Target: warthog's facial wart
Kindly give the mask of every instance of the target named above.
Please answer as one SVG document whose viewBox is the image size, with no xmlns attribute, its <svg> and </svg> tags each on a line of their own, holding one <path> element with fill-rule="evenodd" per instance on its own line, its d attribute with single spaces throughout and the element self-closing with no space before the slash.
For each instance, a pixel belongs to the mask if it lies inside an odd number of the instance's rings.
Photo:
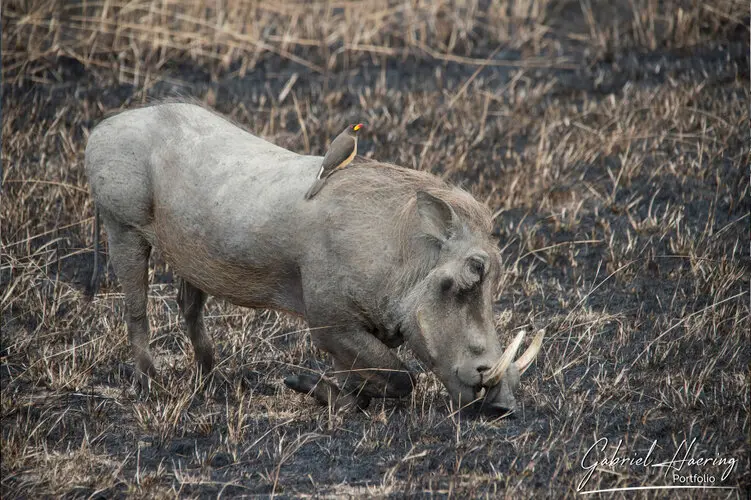
<svg viewBox="0 0 751 500">
<path fill-rule="evenodd" d="M 520 376 L 530 365 L 539 351 L 543 335 L 540 331 L 526 352 L 514 363 L 514 358 L 523 340 L 524 332 L 520 332 L 506 350 L 502 350 L 494 325 L 492 306 L 493 285 L 497 278 L 500 266 L 496 251 L 463 226 L 451 207 L 442 201 L 425 193 L 417 193 L 417 208 L 425 235 L 437 253 L 437 265 L 410 293 L 405 301 L 405 311 L 412 311 L 413 324 L 407 330 L 407 341 L 418 357 L 429 366 L 445 385 L 454 403 L 460 407 L 479 407 L 498 413 L 513 412 L 517 406 L 513 393 L 519 385 Z"/>
</svg>

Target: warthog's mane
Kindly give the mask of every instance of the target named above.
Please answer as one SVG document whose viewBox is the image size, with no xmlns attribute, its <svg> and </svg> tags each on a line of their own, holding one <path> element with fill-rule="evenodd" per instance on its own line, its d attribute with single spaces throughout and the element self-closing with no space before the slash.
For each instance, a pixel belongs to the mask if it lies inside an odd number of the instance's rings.
<svg viewBox="0 0 751 500">
<path fill-rule="evenodd" d="M 381 162 L 359 159 L 349 167 L 333 175 L 330 180 L 338 202 L 346 206 L 348 213 L 367 210 L 372 213 L 355 215 L 351 218 L 372 226 L 360 228 L 362 231 L 371 230 L 374 224 L 389 225 L 388 231 L 397 243 L 398 261 L 394 263 L 394 272 L 389 281 L 389 293 L 400 295 L 426 276 L 437 265 L 438 253 L 435 244 L 427 244 L 416 208 L 416 191 L 424 191 L 442 200 L 452 207 L 460 222 L 470 231 L 490 257 L 489 275 L 494 281 L 500 270 L 500 255 L 497 245 L 491 238 L 492 216 L 490 209 L 461 188 L 450 185 L 432 174 Z"/>
</svg>

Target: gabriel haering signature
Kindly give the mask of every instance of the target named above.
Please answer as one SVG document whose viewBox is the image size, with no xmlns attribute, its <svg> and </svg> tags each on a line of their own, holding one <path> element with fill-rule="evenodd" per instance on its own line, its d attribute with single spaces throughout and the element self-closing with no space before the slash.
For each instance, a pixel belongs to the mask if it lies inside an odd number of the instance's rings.
<svg viewBox="0 0 751 500">
<path fill-rule="evenodd" d="M 609 443 L 607 438 L 603 437 L 596 440 L 592 446 L 586 451 L 581 460 L 581 467 L 586 471 L 582 479 L 577 486 L 577 491 L 581 491 L 586 487 L 596 469 L 611 470 L 619 468 L 627 468 L 631 469 L 642 468 L 646 471 L 656 468 L 663 468 L 665 480 L 672 479 L 673 485 L 680 487 L 696 487 L 700 488 L 713 487 L 727 479 L 736 466 L 737 462 L 735 458 L 722 456 L 706 457 L 699 453 L 692 453 L 696 442 L 696 437 L 689 442 L 685 439 L 677 446 L 671 460 L 658 463 L 654 455 L 658 440 L 653 441 L 646 454 L 634 452 L 631 456 L 624 455 L 618 456 L 622 445 L 622 439 L 611 453 L 605 453 Z"/>
</svg>

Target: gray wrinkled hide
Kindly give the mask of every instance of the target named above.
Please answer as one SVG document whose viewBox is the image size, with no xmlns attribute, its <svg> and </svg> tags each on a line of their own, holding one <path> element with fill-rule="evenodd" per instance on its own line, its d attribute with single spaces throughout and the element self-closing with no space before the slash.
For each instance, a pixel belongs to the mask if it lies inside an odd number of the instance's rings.
<svg viewBox="0 0 751 500">
<path fill-rule="evenodd" d="M 179 302 L 199 364 L 206 371 L 213 367 L 213 346 L 203 327 L 202 310 L 207 293 L 241 306 L 281 310 L 307 318 L 316 345 L 332 354 L 342 391 L 330 383 L 310 376 L 290 377 L 288 385 L 324 401 L 340 400 L 364 405 L 371 396 L 401 397 L 410 393 L 414 379 L 390 349 L 405 342 L 444 383 L 456 405 L 472 402 L 482 384 L 482 373 L 500 357 L 501 349 L 493 326 L 492 288 L 500 267 L 495 244 L 490 239 L 490 212 L 466 193 L 428 174 L 379 163 L 354 164 L 332 176 L 314 200 L 304 201 L 304 194 L 314 180 L 323 158 L 295 154 L 256 137 L 211 112 L 193 104 L 164 104 L 128 111 L 105 120 L 92 131 L 86 150 L 86 167 L 97 209 L 108 232 L 110 256 L 126 297 L 126 320 L 142 382 L 155 372 L 148 346 L 148 322 L 146 316 L 147 266 L 150 249 L 156 246 L 181 278 Z M 485 405 L 508 410 L 514 409 L 513 391 L 520 377 L 512 373 L 488 392 Z"/>
</svg>

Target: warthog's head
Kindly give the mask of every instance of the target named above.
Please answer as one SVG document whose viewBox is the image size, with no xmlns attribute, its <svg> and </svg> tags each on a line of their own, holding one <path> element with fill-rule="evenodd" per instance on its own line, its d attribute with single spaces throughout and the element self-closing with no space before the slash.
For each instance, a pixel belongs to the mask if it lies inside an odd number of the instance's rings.
<svg viewBox="0 0 751 500">
<path fill-rule="evenodd" d="M 498 413 L 513 412 L 517 405 L 513 394 L 519 383 L 520 375 L 528 368 L 539 352 L 543 336 L 542 331 L 537 334 L 529 347 L 520 358 L 514 361 L 516 353 L 522 343 L 524 334 L 520 332 L 504 352 L 501 348 L 495 328 L 492 305 L 494 285 L 498 277 L 500 264 L 496 248 L 486 233 L 481 234 L 460 218 L 448 203 L 421 190 L 417 195 L 418 230 L 423 238 L 431 263 L 435 263 L 424 278 L 417 281 L 406 296 L 403 305 L 404 320 L 402 327 L 408 344 L 419 358 L 436 374 L 446 387 L 454 403 L 461 407 L 472 406 Z"/>
</svg>

